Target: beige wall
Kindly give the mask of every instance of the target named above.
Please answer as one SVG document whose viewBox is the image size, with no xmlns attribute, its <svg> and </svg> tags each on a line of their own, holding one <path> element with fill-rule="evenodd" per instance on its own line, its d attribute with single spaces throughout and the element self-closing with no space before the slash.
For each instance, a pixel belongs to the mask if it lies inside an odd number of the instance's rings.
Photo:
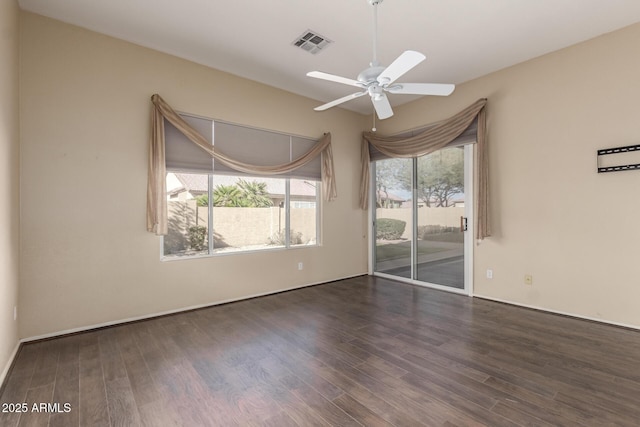
<svg viewBox="0 0 640 427">
<path fill-rule="evenodd" d="M 640 24 L 630 27 L 486 76 L 459 86 L 450 98 L 424 98 L 396 109 L 396 116 L 378 125 L 381 132 L 394 132 L 415 127 L 447 117 L 481 97 L 488 97 L 488 136 L 490 147 L 490 206 L 493 216 L 494 236 L 481 243 L 475 250 L 475 294 L 517 303 L 640 327 L 640 196 L 640 171 L 596 174 L 596 149 L 640 143 Z M 533 274 L 533 286 L 523 285 L 524 274 Z M 493 280 L 486 279 L 487 268 L 493 269 Z"/>
<path fill-rule="evenodd" d="M 19 122 L 18 118 L 19 106 L 19 33 L 18 26 L 19 18 L 17 0 L 0 1 L 0 206 L 0 383 L 2 380 L 10 357 L 18 342 L 18 328 L 13 316 L 14 307 L 18 305 L 19 237 Z"/>
<path fill-rule="evenodd" d="M 22 85 L 21 100 L 22 141 L 22 180 L 21 337 L 30 337 L 187 307 L 249 296 L 367 272 L 366 237 L 366 214 L 357 208 L 360 137 L 365 117 L 338 109 L 320 114 L 312 110 L 317 102 L 180 59 L 36 15 L 23 12 L 21 22 Z M 265 253 L 256 253 L 167 262 L 160 262 L 160 238 L 145 232 L 145 205 L 150 106 L 149 96 L 157 92 L 176 109 L 231 122 L 318 138 L 325 131 L 332 131 L 339 199 L 323 205 L 323 246 Z M 296 270 L 299 261 L 304 262 L 304 271 Z"/>
</svg>

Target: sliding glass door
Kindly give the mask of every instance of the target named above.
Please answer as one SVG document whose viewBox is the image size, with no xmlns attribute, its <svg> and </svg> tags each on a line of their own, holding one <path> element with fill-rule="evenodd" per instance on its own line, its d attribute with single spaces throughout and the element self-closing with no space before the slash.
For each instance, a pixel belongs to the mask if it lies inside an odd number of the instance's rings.
<svg viewBox="0 0 640 427">
<path fill-rule="evenodd" d="M 416 279 L 423 282 L 464 289 L 464 226 L 465 218 L 464 157 L 463 146 L 443 149 L 417 159 L 417 215 L 418 253 Z"/>
<path fill-rule="evenodd" d="M 376 207 L 375 234 L 375 260 L 376 270 L 390 274 L 412 279 L 413 252 L 413 218 L 411 204 L 411 188 L 413 163 L 412 159 L 386 159 L 375 162 L 375 203 Z"/>
<path fill-rule="evenodd" d="M 471 244 L 465 245 L 471 224 L 471 193 L 465 190 L 471 188 L 471 161 L 472 145 L 446 148 L 416 159 L 384 159 L 373 162 L 375 194 L 374 227 L 375 234 L 374 261 L 374 272 L 440 288 L 468 292 L 468 284 Z"/>
</svg>

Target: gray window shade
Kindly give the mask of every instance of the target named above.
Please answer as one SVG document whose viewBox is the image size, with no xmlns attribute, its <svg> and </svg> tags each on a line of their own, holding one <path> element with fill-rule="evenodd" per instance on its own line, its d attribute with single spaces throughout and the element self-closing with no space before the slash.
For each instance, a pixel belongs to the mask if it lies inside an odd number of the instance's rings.
<svg viewBox="0 0 640 427">
<path fill-rule="evenodd" d="M 290 137 L 286 135 L 219 122 L 214 123 L 214 148 L 229 157 L 244 163 L 265 166 L 272 166 L 290 162 Z M 214 163 L 214 173 L 239 175 L 243 174 L 224 165 L 219 162 Z"/>
<path fill-rule="evenodd" d="M 290 178 L 314 180 L 321 180 L 321 156 L 319 156 L 309 163 L 289 173 Z M 291 160 L 295 160 L 310 150 L 317 142 L 317 141 L 310 139 L 298 137 L 292 137 L 291 146 Z"/>
<path fill-rule="evenodd" d="M 474 143 L 476 142 L 477 130 L 477 116 L 476 118 L 463 133 L 446 146 L 449 147 L 454 147 Z M 369 144 L 370 160 L 375 161 L 390 158 L 378 150 L 373 145 Z M 406 138 L 407 137 L 416 135 L 428 129 L 434 125 L 429 125 L 429 126 L 411 131 L 402 133 L 395 136 Z"/>
<path fill-rule="evenodd" d="M 191 141 L 175 127 L 165 119 L 164 121 L 165 131 L 165 158 L 167 170 L 173 172 L 210 173 L 213 171 L 213 160 L 210 155 L 201 149 Z M 185 115 L 180 114 L 181 117 L 212 144 L 213 137 L 212 120 Z"/>
<path fill-rule="evenodd" d="M 263 166 L 272 166 L 284 164 L 291 162 L 310 150 L 317 141 L 310 139 L 257 129 L 180 114 L 184 119 L 214 145 L 215 149 L 234 159 L 244 163 Z M 171 124 L 165 120 L 165 132 L 166 162 L 167 170 L 177 172 L 208 173 L 227 175 L 247 175 L 212 159 L 209 155 L 191 142 Z M 291 172 L 277 176 L 321 181 L 321 157 L 319 156 L 311 162 Z"/>
</svg>

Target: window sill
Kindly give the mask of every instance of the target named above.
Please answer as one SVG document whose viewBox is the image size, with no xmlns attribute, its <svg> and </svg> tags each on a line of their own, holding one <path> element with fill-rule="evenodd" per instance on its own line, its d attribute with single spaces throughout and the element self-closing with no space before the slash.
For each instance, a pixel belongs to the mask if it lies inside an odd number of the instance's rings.
<svg viewBox="0 0 640 427">
<path fill-rule="evenodd" d="M 178 255 L 160 255 L 160 262 L 169 262 L 198 259 L 222 257 L 226 256 L 247 254 L 268 253 L 311 248 L 318 248 L 322 246 L 321 244 L 307 244 L 305 245 L 298 245 L 286 247 L 282 246 L 268 248 L 270 247 L 252 249 L 238 250 L 230 250 L 217 252 L 209 254 Z"/>
</svg>

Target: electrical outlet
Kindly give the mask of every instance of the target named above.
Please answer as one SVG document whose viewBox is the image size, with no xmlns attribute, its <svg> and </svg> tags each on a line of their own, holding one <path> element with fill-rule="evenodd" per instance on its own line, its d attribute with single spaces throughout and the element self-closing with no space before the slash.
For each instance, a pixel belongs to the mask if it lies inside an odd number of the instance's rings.
<svg viewBox="0 0 640 427">
<path fill-rule="evenodd" d="M 14 306 L 13 315 L 14 321 L 18 320 L 17 319 L 17 306 Z"/>
<path fill-rule="evenodd" d="M 491 269 L 487 269 L 486 272 L 486 278 L 488 279 L 492 279 L 493 277 L 493 270 Z"/>
<path fill-rule="evenodd" d="M 532 275 L 530 274 L 526 274 L 524 277 L 524 284 L 527 285 L 532 285 L 533 281 Z"/>
<path fill-rule="evenodd" d="M 299 262 L 298 265 L 298 270 L 303 270 L 303 262 Z"/>
</svg>

